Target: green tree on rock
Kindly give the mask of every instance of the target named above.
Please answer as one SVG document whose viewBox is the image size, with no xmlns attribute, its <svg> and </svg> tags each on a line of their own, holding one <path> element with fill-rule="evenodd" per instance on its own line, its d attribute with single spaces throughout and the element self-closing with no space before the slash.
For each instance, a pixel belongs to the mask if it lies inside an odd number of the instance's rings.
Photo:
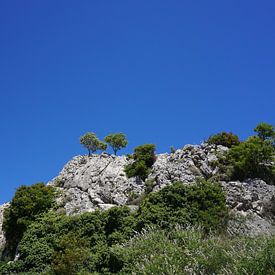
<svg viewBox="0 0 275 275">
<path fill-rule="evenodd" d="M 126 138 L 125 134 L 121 133 L 113 133 L 115 134 L 110 134 L 104 138 L 105 142 L 109 144 L 112 148 L 113 150 L 115 155 L 116 155 L 118 150 L 120 150 L 125 147 L 127 146 L 128 142 Z"/>
<path fill-rule="evenodd" d="M 273 182 L 274 178 L 274 168 L 272 163 L 274 156 L 274 147 L 268 141 L 264 140 L 257 136 L 252 136 L 245 141 L 236 146 L 233 147 L 229 150 L 228 155 L 230 163 L 233 167 L 233 179 L 242 180 L 250 178 L 260 178 L 268 182 Z"/>
<path fill-rule="evenodd" d="M 223 132 L 210 136 L 206 142 L 209 144 L 221 145 L 230 148 L 235 145 L 239 145 L 240 143 L 238 136 L 234 134 L 231 132 Z"/>
<path fill-rule="evenodd" d="M 106 150 L 107 148 L 107 144 L 103 142 L 98 139 L 95 133 L 89 132 L 80 137 L 80 143 L 88 150 L 89 156 L 93 153 L 99 150 Z"/>
<path fill-rule="evenodd" d="M 274 126 L 263 122 L 263 123 L 258 124 L 254 130 L 258 135 L 259 138 L 263 140 L 271 139 L 274 143 L 275 135 L 275 128 Z"/>
<path fill-rule="evenodd" d="M 130 164 L 125 167 L 125 172 L 128 178 L 130 178 L 136 176 L 140 177 L 144 181 L 148 176 L 150 174 L 151 168 L 154 163 L 156 159 L 155 152 L 155 145 L 153 144 L 146 144 L 136 147 L 134 150 L 134 155 L 133 153 L 132 157 L 134 160 L 134 162 Z"/>
</svg>

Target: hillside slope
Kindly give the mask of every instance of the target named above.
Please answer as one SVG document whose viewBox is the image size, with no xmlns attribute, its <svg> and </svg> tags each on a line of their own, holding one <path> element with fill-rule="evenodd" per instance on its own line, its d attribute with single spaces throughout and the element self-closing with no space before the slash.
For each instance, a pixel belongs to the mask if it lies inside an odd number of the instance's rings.
<svg viewBox="0 0 275 275">
<path fill-rule="evenodd" d="M 132 178 L 127 178 L 124 169 L 126 165 L 133 161 L 125 156 L 116 156 L 103 153 L 99 155 L 85 156 L 77 156 L 67 163 L 58 176 L 48 184 L 58 185 L 63 194 L 62 198 L 67 214 L 75 214 L 98 209 L 107 209 L 115 205 L 130 205 L 134 204 L 136 198 L 143 194 L 147 188 L 156 191 L 175 181 L 180 181 L 187 184 L 194 182 L 197 177 L 208 179 L 220 172 L 217 164 L 218 160 L 228 149 L 226 146 L 202 144 L 200 145 L 187 145 L 182 149 L 178 149 L 174 153 L 158 154 L 148 178 L 144 181 L 136 177 Z M 274 228 L 273 224 L 275 209 L 275 186 L 269 185 L 263 181 L 258 179 L 251 179 L 244 182 L 221 181 L 225 189 L 227 196 L 227 203 L 230 208 L 236 217 L 236 223 L 232 224 L 231 229 L 235 231 L 252 234 L 267 233 L 274 233 Z"/>
</svg>

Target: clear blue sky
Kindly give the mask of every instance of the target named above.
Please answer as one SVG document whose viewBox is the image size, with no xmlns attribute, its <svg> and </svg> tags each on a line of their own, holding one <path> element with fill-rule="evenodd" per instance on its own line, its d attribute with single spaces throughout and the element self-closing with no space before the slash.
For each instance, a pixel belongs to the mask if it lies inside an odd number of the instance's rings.
<svg viewBox="0 0 275 275">
<path fill-rule="evenodd" d="M 0 203 L 10 200 L 17 186 L 42 181 L 46 182 L 56 176 L 65 163 L 75 155 L 86 153 L 79 143 L 79 136 L 88 131 L 93 131 L 101 138 L 111 132 L 121 131 L 127 134 L 129 141 L 128 148 L 119 153 L 130 153 L 135 146 L 145 143 L 156 143 L 158 152 L 169 151 L 170 146 L 180 147 L 188 143 L 194 144 L 199 143 L 211 134 L 224 130 L 233 131 L 243 138 L 253 134 L 252 128 L 261 121 L 275 124 L 275 1 L 236 0 L 228 1 L 163 1 L 159 0 L 119 1 L 35 1 L 9 0 L 0 2 L 0 118 L 1 122 L 0 151 Z"/>
</svg>

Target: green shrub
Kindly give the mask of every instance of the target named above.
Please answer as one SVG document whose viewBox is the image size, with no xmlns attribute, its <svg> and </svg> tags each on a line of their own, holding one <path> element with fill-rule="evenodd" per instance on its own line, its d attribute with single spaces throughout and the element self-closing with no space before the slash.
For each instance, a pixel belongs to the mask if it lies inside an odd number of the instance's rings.
<svg viewBox="0 0 275 275">
<path fill-rule="evenodd" d="M 238 145 L 231 148 L 228 153 L 228 158 L 229 164 L 233 166 L 233 170 L 232 179 L 243 180 L 249 178 L 260 178 L 270 183 L 274 182 L 274 166 L 271 165 L 275 153 L 274 148 L 269 141 L 262 140 L 261 138 L 255 136 L 249 138 L 245 141 Z"/>
<path fill-rule="evenodd" d="M 136 147 L 134 150 L 134 154 L 130 157 L 135 160 L 134 161 L 133 163 L 126 166 L 125 168 L 125 172 L 128 178 L 130 178 L 136 176 L 140 177 L 143 181 L 147 178 L 150 172 L 150 168 L 154 163 L 156 159 L 155 152 L 155 145 L 151 144 L 146 144 Z"/>
<path fill-rule="evenodd" d="M 258 135 L 259 138 L 263 140 L 271 140 L 274 144 L 275 136 L 275 128 L 274 126 L 263 122 L 257 125 L 254 130 Z"/>
<path fill-rule="evenodd" d="M 111 257 L 110 251 L 110 247 L 114 244 L 120 243 L 127 240 L 134 234 L 135 222 L 129 208 L 125 207 L 114 207 L 106 211 L 97 211 L 90 213 L 84 213 L 80 215 L 71 216 L 61 215 L 53 211 L 50 211 L 39 217 L 29 225 L 18 247 L 20 258 L 17 264 L 8 267 L 8 263 L 3 265 L 3 270 L 10 270 L 15 273 L 24 272 L 42 273 L 46 270 L 50 270 L 56 274 L 71 274 L 66 272 L 71 269 L 74 274 L 81 271 L 92 272 L 103 272 L 103 270 L 116 270 L 119 268 Z"/>
<path fill-rule="evenodd" d="M 134 177 L 137 176 L 141 178 L 143 180 L 145 180 L 148 176 L 150 172 L 150 170 L 146 165 L 144 161 L 135 161 L 134 163 L 130 164 L 125 167 L 125 172 L 128 178 Z"/>
<path fill-rule="evenodd" d="M 73 275 L 82 270 L 89 269 L 89 262 L 91 258 L 91 254 L 88 243 L 85 238 L 80 238 L 71 233 L 65 235 L 58 241 L 57 248 L 53 255 L 52 260 L 51 266 L 54 273 L 55 274 Z"/>
<path fill-rule="evenodd" d="M 49 210 L 54 205 L 55 191 L 54 187 L 46 186 L 42 183 L 38 183 L 31 186 L 22 186 L 18 188 L 16 192 L 14 197 L 11 202 L 10 207 L 5 210 L 4 214 L 3 229 L 5 234 L 6 240 L 6 249 L 9 257 L 13 257 L 18 243 L 21 239 L 26 229 L 36 218 L 40 214 Z"/>
<path fill-rule="evenodd" d="M 155 145 L 153 144 L 144 144 L 146 145 L 142 145 L 135 148 L 133 156 L 134 160 L 139 161 L 144 161 L 144 162 L 147 167 L 151 167 L 154 163 L 156 159 L 155 152 Z"/>
<path fill-rule="evenodd" d="M 164 228 L 173 227 L 176 223 L 185 226 L 189 225 L 200 224 L 204 229 L 206 231 L 223 228 L 226 221 L 228 211 L 225 202 L 225 197 L 222 188 L 219 184 L 208 182 L 200 179 L 197 183 L 189 185 L 177 182 L 165 187 L 158 192 L 150 193 L 141 203 L 137 212 L 138 228 L 140 229 L 152 224 L 156 224 Z"/>
<path fill-rule="evenodd" d="M 230 132 L 229 133 L 225 132 L 223 132 L 210 136 L 206 142 L 210 144 L 220 145 L 227 146 L 225 147 L 231 148 L 232 146 L 240 144 L 240 142 L 238 136 Z"/>
</svg>

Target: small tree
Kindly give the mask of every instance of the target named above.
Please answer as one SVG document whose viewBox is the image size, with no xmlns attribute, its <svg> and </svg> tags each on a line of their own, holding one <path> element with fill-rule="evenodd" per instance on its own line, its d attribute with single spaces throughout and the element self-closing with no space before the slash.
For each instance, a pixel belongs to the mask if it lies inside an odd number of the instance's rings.
<svg viewBox="0 0 275 275">
<path fill-rule="evenodd" d="M 155 152 L 155 145 L 153 144 L 147 144 L 136 147 L 134 150 L 134 153 L 132 157 L 135 161 L 125 167 L 125 172 L 128 178 L 136 176 L 138 176 L 143 180 L 145 180 L 148 176 L 150 172 L 151 168 L 154 163 L 156 159 Z"/>
<path fill-rule="evenodd" d="M 273 160 L 274 152 L 274 147 L 267 141 L 263 140 L 257 136 L 252 136 L 245 141 L 236 146 L 231 148 L 228 153 L 228 158 L 230 163 L 233 167 L 233 179 L 243 180 L 249 178 L 260 178 L 268 182 L 272 182 L 274 179 L 274 166 L 271 165 Z"/>
<path fill-rule="evenodd" d="M 274 141 L 275 137 L 275 127 L 269 124 L 263 122 L 263 123 L 258 124 L 254 130 L 262 140 L 273 139 Z"/>
<path fill-rule="evenodd" d="M 31 186 L 22 186 L 17 189 L 15 195 L 12 200 L 9 208 L 5 209 L 4 214 L 4 219 L 2 227 L 5 234 L 6 240 L 6 247 L 8 256 L 14 257 L 16 248 L 23 235 L 27 228 L 36 218 L 40 214 L 48 211 L 52 207 L 54 206 L 55 188 L 50 186 L 46 186 L 42 183 L 38 183 Z"/>
<path fill-rule="evenodd" d="M 147 167 L 151 167 L 154 163 L 156 159 L 155 152 L 156 148 L 154 144 L 146 144 L 138 146 L 134 149 L 134 153 L 133 156 L 134 160 L 139 161 L 144 161 Z"/>
<path fill-rule="evenodd" d="M 208 138 L 207 143 L 212 144 L 225 146 L 229 148 L 233 147 L 232 146 L 240 144 L 239 137 L 231 132 L 227 133 L 228 132 L 222 132 L 211 136 Z"/>
<path fill-rule="evenodd" d="M 87 148 L 89 155 L 90 157 L 90 155 L 98 150 L 105 150 L 107 149 L 107 145 L 103 142 L 98 139 L 95 133 L 89 132 L 84 135 L 80 137 L 80 143 L 86 148 Z"/>
<path fill-rule="evenodd" d="M 104 138 L 105 142 L 109 144 L 112 148 L 114 152 L 115 156 L 117 153 L 117 151 L 127 146 L 128 142 L 126 138 L 125 134 L 121 133 L 117 133 L 113 134 L 110 134 Z"/>
</svg>

